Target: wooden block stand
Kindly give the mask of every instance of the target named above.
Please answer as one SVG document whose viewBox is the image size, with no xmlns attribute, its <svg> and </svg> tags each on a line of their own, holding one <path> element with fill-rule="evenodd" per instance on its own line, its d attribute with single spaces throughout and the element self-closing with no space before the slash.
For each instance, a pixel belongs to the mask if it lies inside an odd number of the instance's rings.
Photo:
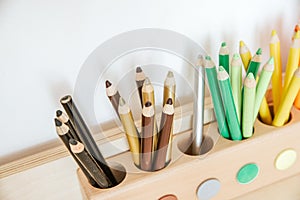
<svg viewBox="0 0 300 200">
<path fill-rule="evenodd" d="M 130 152 L 123 153 L 108 159 L 109 162 L 117 162 L 124 166 L 127 172 L 124 180 L 118 185 L 109 189 L 98 189 L 90 186 L 80 170 L 78 170 L 78 177 L 83 197 L 86 199 L 107 199 L 111 200 L 130 199 L 134 200 L 149 199 L 158 199 L 167 194 L 174 194 L 180 200 L 188 200 L 197 199 L 196 190 L 203 181 L 213 178 L 218 179 L 221 184 L 221 189 L 213 199 L 225 200 L 234 198 L 281 180 L 300 173 L 300 110 L 292 109 L 290 122 L 282 127 L 274 127 L 266 125 L 257 120 L 254 126 L 254 134 L 251 138 L 241 141 L 230 141 L 219 136 L 217 129 L 216 122 L 206 125 L 204 130 L 206 137 L 204 144 L 204 149 L 211 150 L 199 156 L 192 156 L 182 153 L 183 150 L 188 140 L 191 130 L 175 136 L 173 142 L 173 153 L 172 162 L 165 168 L 156 172 L 145 172 L 138 169 L 133 165 Z M 298 155 L 295 163 L 289 168 L 285 170 L 277 170 L 274 164 L 277 155 L 285 149 L 292 149 L 296 151 Z M 241 167 L 249 163 L 254 163 L 258 165 L 259 169 L 259 174 L 253 181 L 248 184 L 241 184 L 236 180 L 237 173 Z"/>
</svg>

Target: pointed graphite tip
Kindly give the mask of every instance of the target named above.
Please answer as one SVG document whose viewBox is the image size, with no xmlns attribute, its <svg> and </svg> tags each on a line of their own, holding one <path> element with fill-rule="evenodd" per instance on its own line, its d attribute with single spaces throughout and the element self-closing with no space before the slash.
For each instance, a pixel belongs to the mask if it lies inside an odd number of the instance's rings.
<svg viewBox="0 0 300 200">
<path fill-rule="evenodd" d="M 233 58 L 234 60 L 238 60 L 239 58 L 239 54 L 238 53 L 234 53 Z"/>
<path fill-rule="evenodd" d="M 56 117 L 60 117 L 63 113 L 61 110 L 57 110 L 56 113 Z"/>
<path fill-rule="evenodd" d="M 148 101 L 145 103 L 145 107 L 149 107 L 153 104 L 149 101 Z"/>
<path fill-rule="evenodd" d="M 208 54 L 206 57 L 205 55 L 205 60 L 209 60 L 210 62 L 211 58 Z"/>
<path fill-rule="evenodd" d="M 246 46 L 245 45 L 244 40 L 243 42 L 242 39 L 239 43 L 240 47 Z"/>
<path fill-rule="evenodd" d="M 60 121 L 56 118 L 53 120 L 55 121 L 55 125 L 58 127 L 62 126 L 62 122 Z"/>
<path fill-rule="evenodd" d="M 144 83 L 144 85 L 148 85 L 152 83 L 151 82 L 149 78 L 147 77 L 146 76 Z"/>
<path fill-rule="evenodd" d="M 225 71 L 225 68 L 223 66 L 219 66 L 219 67 L 218 71 L 221 72 Z"/>
<path fill-rule="evenodd" d="M 278 35 L 277 34 L 276 30 L 272 30 L 271 35 L 272 36 Z"/>
<path fill-rule="evenodd" d="M 226 47 L 227 46 L 226 42 L 222 42 L 221 47 Z"/>
<path fill-rule="evenodd" d="M 166 102 L 166 104 L 171 105 L 173 104 L 172 99 L 173 98 L 168 98 Z"/>
<path fill-rule="evenodd" d="M 174 75 L 172 71 L 168 71 L 167 77 L 169 78 L 173 78 L 174 76 Z"/>
<path fill-rule="evenodd" d="M 247 75 L 247 79 L 255 79 L 253 73 L 251 72 Z"/>
<path fill-rule="evenodd" d="M 110 87 L 112 85 L 110 81 L 106 80 L 105 82 L 106 88 Z"/>
<path fill-rule="evenodd" d="M 141 73 L 142 72 L 142 68 L 139 66 L 137 66 L 136 69 L 136 73 Z"/>
<path fill-rule="evenodd" d="M 125 100 L 121 97 L 120 96 L 119 102 L 119 106 L 124 106 L 126 104 Z"/>
<path fill-rule="evenodd" d="M 77 145 L 78 142 L 74 139 L 72 137 L 69 141 L 70 144 L 73 145 Z"/>
<path fill-rule="evenodd" d="M 261 55 L 262 54 L 262 50 L 263 49 L 259 48 L 256 53 L 257 55 Z"/>
</svg>

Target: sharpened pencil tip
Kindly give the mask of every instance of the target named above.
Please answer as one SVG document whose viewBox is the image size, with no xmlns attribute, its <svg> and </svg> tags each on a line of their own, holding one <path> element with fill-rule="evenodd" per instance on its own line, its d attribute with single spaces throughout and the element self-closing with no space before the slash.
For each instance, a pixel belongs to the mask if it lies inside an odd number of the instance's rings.
<svg viewBox="0 0 300 200">
<path fill-rule="evenodd" d="M 110 81 L 106 80 L 105 84 L 107 89 L 109 87 L 112 85 Z"/>
<path fill-rule="evenodd" d="M 272 55 L 268 61 L 268 65 L 269 63 L 270 65 L 274 64 L 274 57 Z"/>
<path fill-rule="evenodd" d="M 143 71 L 141 67 L 139 66 L 137 67 L 136 68 L 136 73 L 141 73 Z"/>
<path fill-rule="evenodd" d="M 120 96 L 119 102 L 119 106 L 124 106 L 126 104 L 125 100 L 121 97 Z"/>
<path fill-rule="evenodd" d="M 225 71 L 225 68 L 223 66 L 219 66 L 218 72 L 219 71 L 220 72 Z"/>
<path fill-rule="evenodd" d="M 227 46 L 226 42 L 222 42 L 221 47 L 226 47 Z"/>
<path fill-rule="evenodd" d="M 144 85 L 147 85 L 151 84 L 150 79 L 147 77 L 146 76 L 144 83 Z"/>
<path fill-rule="evenodd" d="M 239 54 L 237 53 L 236 52 L 233 56 L 234 61 L 235 60 L 238 60 L 239 58 Z"/>
<path fill-rule="evenodd" d="M 56 113 L 56 117 L 60 117 L 63 113 L 61 110 L 57 110 Z"/>
<path fill-rule="evenodd" d="M 172 71 L 168 71 L 167 77 L 169 78 L 173 78 L 174 76 L 174 75 Z"/>
<path fill-rule="evenodd" d="M 259 48 L 256 53 L 257 55 L 261 55 L 262 54 L 262 50 L 263 49 Z"/>
<path fill-rule="evenodd" d="M 145 107 L 149 107 L 153 104 L 149 101 L 148 101 L 145 103 Z"/>
<path fill-rule="evenodd" d="M 168 98 L 166 102 L 166 104 L 172 105 L 173 104 L 172 99 L 173 98 Z"/>
<path fill-rule="evenodd" d="M 242 39 L 239 43 L 240 47 L 246 46 L 245 45 L 244 40 L 243 42 Z"/>
<path fill-rule="evenodd" d="M 249 79 L 255 79 L 253 73 L 251 71 L 247 76 L 246 78 Z"/>
<path fill-rule="evenodd" d="M 78 142 L 74 139 L 72 137 L 69 141 L 70 144 L 73 145 L 77 145 Z"/>
<path fill-rule="evenodd" d="M 205 60 L 209 60 L 210 62 L 211 58 L 211 57 L 207 55 L 206 57 L 205 55 Z"/>
<path fill-rule="evenodd" d="M 272 30 L 271 35 L 272 36 L 278 35 L 277 34 L 276 30 Z"/>
<path fill-rule="evenodd" d="M 62 126 L 62 122 L 57 119 L 58 118 L 53 119 L 55 120 L 55 125 L 58 127 Z"/>
</svg>

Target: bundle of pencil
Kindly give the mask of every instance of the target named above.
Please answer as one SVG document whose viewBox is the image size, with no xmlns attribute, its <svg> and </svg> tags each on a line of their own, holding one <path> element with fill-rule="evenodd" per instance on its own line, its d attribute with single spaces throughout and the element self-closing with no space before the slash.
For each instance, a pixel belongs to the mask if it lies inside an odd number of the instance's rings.
<svg viewBox="0 0 300 200">
<path fill-rule="evenodd" d="M 68 96 L 63 97 L 60 101 L 65 110 L 67 114 L 60 110 L 56 110 L 56 116 L 55 121 L 56 131 L 58 135 L 70 153 L 73 158 L 80 168 L 92 186 L 100 188 L 108 188 L 114 186 L 118 184 L 117 180 L 98 148 L 95 141 L 92 136 L 87 126 L 75 104 L 70 95 L 66 95 Z"/>
<path fill-rule="evenodd" d="M 123 126 L 134 163 L 140 169 L 147 171 L 152 171 L 159 170 L 165 167 L 171 160 L 172 141 L 174 108 L 176 84 L 174 75 L 170 70 L 168 73 L 164 82 L 163 101 L 163 108 L 160 126 L 157 126 L 155 114 L 155 103 L 154 88 L 149 78 L 145 76 L 144 72 L 139 65 L 136 69 L 136 84 L 142 108 L 141 132 L 139 132 L 135 124 L 130 107 L 120 95 L 118 91 L 110 81 L 106 80 L 106 87 L 107 95 L 113 107 L 113 108 L 118 107 L 117 112 Z M 117 98 L 119 101 L 115 102 Z"/>
</svg>

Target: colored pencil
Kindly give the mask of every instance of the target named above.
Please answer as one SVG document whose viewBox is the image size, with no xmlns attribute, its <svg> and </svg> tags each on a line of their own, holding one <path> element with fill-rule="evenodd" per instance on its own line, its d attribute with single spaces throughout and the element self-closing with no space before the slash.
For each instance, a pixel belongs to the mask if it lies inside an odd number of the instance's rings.
<svg viewBox="0 0 300 200">
<path fill-rule="evenodd" d="M 106 80 L 105 84 L 106 88 L 106 92 L 107 96 L 109 99 L 115 111 L 118 116 L 119 118 L 120 116 L 118 114 L 118 105 L 119 103 L 120 95 L 118 91 L 112 84 L 110 81 Z"/>
<path fill-rule="evenodd" d="M 66 114 L 62 111 L 61 110 L 57 110 L 56 112 L 56 116 L 58 120 L 65 124 L 69 127 L 70 131 L 71 134 L 74 139 L 81 142 L 80 136 L 77 133 L 72 123 L 67 115 L 68 114 Z M 67 140 L 67 144 L 69 147 L 69 145 Z"/>
<path fill-rule="evenodd" d="M 283 126 L 287 121 L 289 117 L 292 106 L 298 92 L 299 92 L 300 86 L 300 68 L 298 68 L 294 73 L 289 85 L 286 90 L 283 94 L 284 95 L 280 105 L 278 109 L 278 111 L 275 115 L 272 125 L 275 126 Z"/>
<path fill-rule="evenodd" d="M 252 73 L 255 79 L 258 72 L 261 62 L 262 58 L 261 57 L 262 51 L 260 47 L 256 52 L 256 53 L 252 58 L 249 64 L 247 71 L 247 76 L 250 73 Z"/>
<path fill-rule="evenodd" d="M 219 66 L 223 66 L 224 68 L 227 72 L 229 75 L 229 49 L 226 43 L 227 42 L 222 42 L 219 52 Z"/>
<path fill-rule="evenodd" d="M 260 118 L 262 122 L 268 125 L 271 125 L 272 123 L 272 116 L 270 111 L 269 106 L 267 102 L 266 98 L 263 98 L 263 99 L 260 106 L 259 113 Z"/>
<path fill-rule="evenodd" d="M 274 60 L 272 56 L 264 66 L 261 72 L 257 85 L 254 104 L 253 118 L 253 122 L 254 122 L 256 118 L 260 108 L 261 103 L 264 97 L 270 82 L 274 69 Z"/>
<path fill-rule="evenodd" d="M 245 70 L 247 71 L 248 67 L 252 57 L 251 53 L 249 49 L 243 41 L 240 41 L 239 46 L 239 52 L 243 65 Z"/>
<path fill-rule="evenodd" d="M 142 92 L 142 88 L 146 77 L 141 67 L 139 65 L 136 69 L 136 83 L 137 87 L 140 100 L 141 104 L 142 108 L 143 107 Z"/>
<path fill-rule="evenodd" d="M 173 103 L 171 98 L 169 98 L 163 108 L 160 126 L 161 131 L 159 132 L 158 137 L 157 149 L 155 154 L 154 169 L 155 170 L 159 170 L 165 167 L 167 163 L 166 164 L 166 159 L 170 137 L 172 133 L 172 129 L 174 113 L 174 108 Z"/>
<path fill-rule="evenodd" d="M 86 177 L 91 185 L 95 187 L 99 187 L 99 186 L 93 178 L 88 172 L 85 168 L 73 153 L 71 150 L 69 143 L 69 140 L 73 138 L 74 140 L 73 136 L 70 131 L 69 127 L 58 119 L 55 119 L 55 121 L 56 131 L 59 137 L 75 161 Z"/>
<path fill-rule="evenodd" d="M 272 91 L 273 107 L 273 111 L 275 114 L 280 104 L 280 100 L 282 93 L 282 65 L 281 60 L 280 45 L 280 41 L 278 36 L 275 30 L 273 30 L 271 36 L 270 45 L 269 43 L 270 53 L 270 57 L 271 55 L 274 59 L 274 71 L 272 77 Z"/>
<path fill-rule="evenodd" d="M 69 142 L 70 148 L 72 152 L 81 163 L 86 169 L 88 172 L 93 178 L 99 186 L 101 188 L 107 188 L 113 186 L 111 185 L 110 185 L 104 174 L 102 170 L 97 163 L 89 153 L 85 149 L 83 144 L 79 142 L 74 139 L 70 139 Z"/>
<path fill-rule="evenodd" d="M 244 138 L 248 138 L 252 136 L 253 132 L 253 115 L 255 99 L 256 87 L 256 82 L 254 77 L 252 73 L 250 72 L 245 79 L 244 84 L 243 103 L 242 125 L 242 133 Z"/>
<path fill-rule="evenodd" d="M 225 138 L 230 138 L 230 135 L 227 122 L 226 120 L 225 113 L 219 87 L 218 84 L 216 67 L 212 60 L 210 56 L 206 56 L 203 64 L 205 68 L 206 76 L 208 81 L 210 92 L 212 98 L 214 109 L 219 131 L 221 135 Z"/>
<path fill-rule="evenodd" d="M 242 63 L 239 55 L 238 54 L 234 54 L 231 63 L 231 70 L 230 77 L 232 89 L 233 96 L 236 109 L 239 122 L 240 124 L 241 122 L 241 117 L 242 99 L 241 91 L 242 87 Z"/>
<path fill-rule="evenodd" d="M 199 155 L 200 153 L 203 136 L 204 111 L 204 106 L 205 86 L 205 70 L 203 64 L 203 56 L 199 54 L 198 58 L 198 62 L 196 65 L 196 69 L 194 83 L 194 90 L 195 92 L 193 110 L 193 122 L 192 141 L 191 148 L 193 156 L 194 155 Z"/>
<path fill-rule="evenodd" d="M 142 93 L 143 105 L 145 105 L 145 103 L 149 101 L 153 106 L 154 108 L 155 106 L 155 100 L 154 93 L 154 89 L 151 83 L 149 78 L 147 76 L 146 78 L 143 85 L 142 89 Z"/>
<path fill-rule="evenodd" d="M 133 160 L 136 166 L 140 166 L 139 156 L 140 150 L 140 144 L 139 133 L 135 125 L 131 110 L 122 97 L 120 97 L 119 104 L 118 112 L 120 116 L 121 122 L 123 126 L 126 136 L 130 150 L 132 154 Z"/>
<path fill-rule="evenodd" d="M 230 131 L 230 135 L 232 140 L 240 140 L 242 139 L 242 135 L 240 127 L 240 123 L 239 123 L 234 103 L 234 101 L 231 88 L 229 76 L 225 69 L 221 66 L 220 65 L 217 76 L 219 83 L 221 95 L 223 102 L 225 110 L 225 114 L 228 125 Z"/>
</svg>

